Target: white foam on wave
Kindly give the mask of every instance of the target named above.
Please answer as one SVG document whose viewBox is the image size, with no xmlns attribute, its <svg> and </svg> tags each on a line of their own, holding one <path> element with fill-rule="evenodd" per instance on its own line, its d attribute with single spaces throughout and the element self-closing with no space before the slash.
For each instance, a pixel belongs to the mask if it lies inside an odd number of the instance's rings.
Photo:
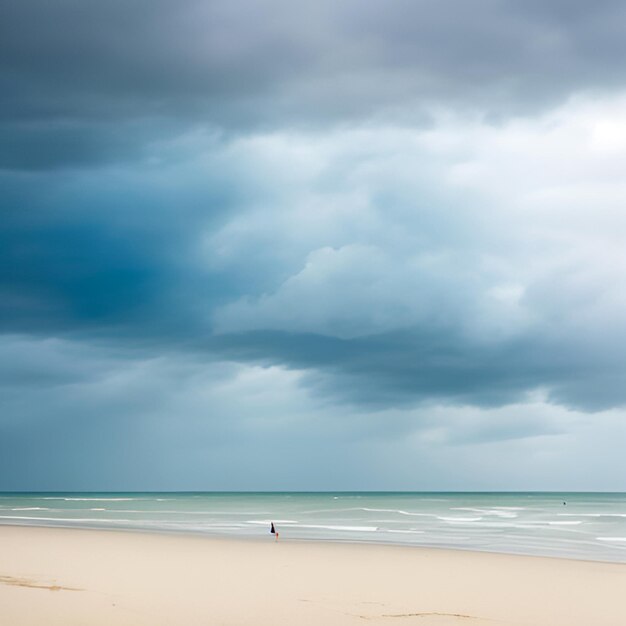
<svg viewBox="0 0 626 626">
<path fill-rule="evenodd" d="M 578 517 L 591 517 L 595 518 L 604 517 L 611 517 L 626 518 L 626 513 L 558 513 L 557 516 Z"/>
<path fill-rule="evenodd" d="M 350 507 L 346 508 L 318 509 L 306 510 L 306 514 L 332 513 L 356 511 L 375 512 L 382 512 L 393 513 L 406 516 L 429 517 L 436 517 L 436 514 L 432 513 L 424 513 L 412 512 L 396 509 L 364 507 Z"/>
<path fill-rule="evenodd" d="M 64 498 L 65 501 L 94 501 L 103 502 L 124 501 L 132 501 L 137 499 L 135 498 Z"/>
<path fill-rule="evenodd" d="M 139 528 L 176 528 L 194 530 L 202 530 L 203 528 L 212 527 L 212 524 L 204 525 L 199 525 L 186 522 L 169 522 L 161 520 L 114 518 L 73 518 L 51 517 L 19 516 L 4 516 L 0 515 L 0 520 L 41 521 L 58 523 L 55 525 L 64 524 L 68 524 L 73 525 L 86 523 L 91 526 L 94 525 L 118 525 L 129 526 Z M 231 524 L 228 526 L 235 526 L 244 527 L 241 524 Z M 220 527 L 223 525 L 217 524 L 216 527 Z"/>
<path fill-rule="evenodd" d="M 114 513 L 140 513 L 152 515 L 160 514 L 167 515 L 194 515 L 210 517 L 219 516 L 236 516 L 236 517 L 256 515 L 267 515 L 270 513 L 266 511 L 216 511 L 208 509 L 204 511 L 192 511 L 184 509 L 173 510 L 153 509 L 124 509 L 119 508 L 115 509 L 108 509 Z M 268 522 L 277 520 L 270 520 L 268 517 Z"/>
<path fill-rule="evenodd" d="M 626 542 L 626 537 L 596 537 L 596 539 L 600 541 L 613 542 Z"/>
<path fill-rule="evenodd" d="M 494 506 L 493 509 L 504 510 L 518 511 L 519 510 L 527 510 L 527 507 L 523 507 L 505 506 Z"/>
<path fill-rule="evenodd" d="M 98 522 L 117 523 L 121 522 L 126 523 L 132 523 L 137 522 L 137 520 L 119 519 L 88 518 L 71 518 L 51 517 L 29 516 L 8 516 L 0 515 L 0 519 L 32 520 L 43 521 L 68 522 Z"/>
<path fill-rule="evenodd" d="M 453 523 L 462 523 L 477 522 L 482 520 L 482 517 L 448 517 L 438 516 L 437 519 L 443 521 Z"/>
<path fill-rule="evenodd" d="M 318 529 L 333 530 L 342 531 L 365 532 L 371 532 L 379 530 L 379 527 L 369 526 L 354 526 L 332 525 L 325 525 L 303 524 L 298 524 L 297 527 L 300 528 Z"/>
<path fill-rule="evenodd" d="M 41 507 L 17 507 L 10 510 L 15 511 L 20 511 L 39 510 L 50 510 L 49 508 Z"/>
<path fill-rule="evenodd" d="M 395 509 L 385 509 L 377 508 L 359 507 L 361 508 L 347 509 L 345 510 L 358 510 L 370 512 L 383 512 L 396 513 L 402 515 L 408 516 L 429 517 L 436 517 L 436 515 L 432 513 L 425 513 L 411 512 L 403 510 Z"/>
<path fill-rule="evenodd" d="M 137 498 L 90 498 L 68 497 L 44 497 L 40 499 L 47 500 L 77 501 L 128 501 L 137 500 Z"/>
<path fill-rule="evenodd" d="M 271 523 L 278 524 L 298 524 L 298 521 L 296 520 L 266 519 L 268 520 L 250 520 L 246 521 L 247 524 L 264 525 L 270 525 Z"/>
<path fill-rule="evenodd" d="M 490 508 L 467 507 L 451 507 L 450 511 L 466 511 L 478 513 L 484 516 L 491 516 L 503 518 L 510 518 L 512 519 L 518 517 L 518 514 L 514 512 L 515 507 L 496 507 L 489 509 Z"/>
<path fill-rule="evenodd" d="M 528 528 L 528 526 L 524 524 L 509 522 L 505 521 L 491 520 L 480 519 L 480 520 L 470 522 L 467 524 L 471 524 L 471 529 L 481 528 Z M 467 527 L 466 532 L 471 530 Z"/>
</svg>

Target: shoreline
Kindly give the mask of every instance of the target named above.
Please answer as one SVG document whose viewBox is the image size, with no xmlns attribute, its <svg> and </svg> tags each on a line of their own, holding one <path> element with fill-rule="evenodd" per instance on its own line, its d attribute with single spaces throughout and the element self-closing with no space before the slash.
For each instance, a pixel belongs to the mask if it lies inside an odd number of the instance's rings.
<svg viewBox="0 0 626 626">
<path fill-rule="evenodd" d="M 131 626 L 217 624 L 248 626 L 290 626 L 294 624 L 341 626 L 360 623 L 388 624 L 391 618 L 402 618 L 402 623 L 440 626 L 464 623 L 539 626 L 615 626 L 626 622 L 626 609 L 620 595 L 626 586 L 626 564 L 436 548 L 406 549 L 412 546 L 291 540 L 229 538 L 155 532 L 1 525 L 0 536 L 0 622 L 18 626 L 127 625 Z"/>
<path fill-rule="evenodd" d="M 523 558 L 544 559 L 623 566 L 626 566 L 626 561 L 568 556 L 532 553 L 445 546 L 384 541 L 371 541 L 355 539 L 327 538 L 305 538 L 284 536 L 285 531 L 279 529 L 282 538 L 279 542 L 292 544 L 376 546 L 402 549 L 468 553 L 473 554 L 499 555 Z M 0 523 L 0 533 L 2 528 L 29 529 L 53 529 L 73 531 L 84 531 L 110 533 L 142 534 L 160 536 L 190 537 L 215 541 L 236 542 L 250 542 L 264 544 L 275 540 L 268 534 L 267 539 L 262 535 L 232 535 L 176 529 L 85 526 L 56 524 L 52 525 L 38 524 L 12 524 Z"/>
<path fill-rule="evenodd" d="M 470 494 L 430 496 L 348 493 L 344 495 L 291 493 L 275 494 L 254 493 L 243 496 L 237 494 L 199 493 L 194 495 L 126 493 L 66 493 L 53 496 L 37 494 L 0 498 L 0 523 L 34 526 L 112 529 L 240 538 L 265 537 L 272 520 L 289 539 L 355 543 L 403 545 L 622 563 L 626 561 L 626 496 L 582 495 L 511 494 L 478 496 Z"/>
</svg>

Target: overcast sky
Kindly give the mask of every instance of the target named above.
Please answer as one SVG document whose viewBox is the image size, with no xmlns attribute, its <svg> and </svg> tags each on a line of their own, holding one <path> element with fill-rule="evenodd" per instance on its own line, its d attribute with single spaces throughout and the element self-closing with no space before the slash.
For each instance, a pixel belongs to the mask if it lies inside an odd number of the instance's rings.
<svg viewBox="0 0 626 626">
<path fill-rule="evenodd" d="M 626 4 L 618 0 L 455 0 L 268 0 L 108 0 L 7 0 L 0 4 L 0 490 L 465 490 L 626 490 Z"/>
</svg>

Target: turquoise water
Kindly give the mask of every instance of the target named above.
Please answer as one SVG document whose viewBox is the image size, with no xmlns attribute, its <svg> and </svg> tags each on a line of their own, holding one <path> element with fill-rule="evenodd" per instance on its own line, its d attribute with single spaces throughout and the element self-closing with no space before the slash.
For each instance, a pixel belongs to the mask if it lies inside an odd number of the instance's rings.
<svg viewBox="0 0 626 626">
<path fill-rule="evenodd" d="M 0 524 L 8 524 L 168 531 L 222 536 L 270 538 L 269 525 L 273 520 L 284 540 L 318 540 L 398 544 L 626 562 L 626 494 L 587 493 L 340 493 L 44 493 L 0 493 Z"/>
</svg>

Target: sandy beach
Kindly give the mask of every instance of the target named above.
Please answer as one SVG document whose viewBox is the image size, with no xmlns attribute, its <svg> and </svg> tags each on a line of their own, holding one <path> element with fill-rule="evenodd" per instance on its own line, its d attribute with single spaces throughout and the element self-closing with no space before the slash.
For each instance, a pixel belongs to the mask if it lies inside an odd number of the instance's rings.
<svg viewBox="0 0 626 626">
<path fill-rule="evenodd" d="M 216 539 L 188 536 L 90 530 L 12 527 L 0 527 L 0 624 L 9 626 L 162 625 L 253 625 L 257 626 L 379 624 L 455 625 L 459 624 L 563 626 L 619 626 L 626 623 L 626 605 L 622 598 L 626 583 L 626 565 L 572 560 L 391 546 L 273 541 Z"/>
</svg>

